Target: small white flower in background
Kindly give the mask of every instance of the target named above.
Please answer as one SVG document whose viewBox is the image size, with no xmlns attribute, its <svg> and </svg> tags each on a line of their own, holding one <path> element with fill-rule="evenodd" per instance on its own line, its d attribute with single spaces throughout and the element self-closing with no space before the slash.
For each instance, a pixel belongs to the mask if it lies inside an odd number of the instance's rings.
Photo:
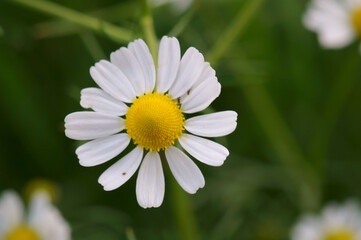
<svg viewBox="0 0 361 240">
<path fill-rule="evenodd" d="M 361 240 L 361 211 L 357 203 L 352 201 L 350 201 L 342 205 L 332 204 L 325 207 L 321 215 L 312 215 L 304 216 L 295 226 L 292 232 L 292 240 Z"/>
<path fill-rule="evenodd" d="M 0 198 L 0 239 L 3 240 L 70 240 L 70 228 L 63 218 L 61 214 L 50 202 L 50 198 L 44 191 L 38 191 L 32 195 L 29 205 L 28 213 L 24 211 L 24 206 L 18 195 L 12 191 L 4 191 Z"/>
<path fill-rule="evenodd" d="M 158 58 L 158 69 L 156 74 L 155 65 L 149 50 L 144 41 L 140 39 L 130 43 L 127 48 L 123 47 L 111 54 L 111 61 L 102 60 L 89 69 L 93 80 L 102 88 L 88 88 L 81 91 L 81 105 L 85 108 L 91 108 L 96 112 L 76 112 L 68 115 L 65 119 L 66 136 L 76 140 L 92 140 L 79 147 L 76 152 L 82 166 L 93 166 L 101 164 L 119 155 L 129 145 L 131 138 L 136 146 L 132 151 L 113 165 L 100 176 L 99 183 L 108 191 L 116 189 L 125 183 L 134 174 L 140 165 L 136 186 L 136 194 L 139 205 L 144 208 L 160 206 L 164 198 L 165 184 L 160 154 L 164 152 L 171 171 L 178 182 L 185 191 L 192 194 L 205 185 L 204 177 L 198 167 L 185 153 L 175 146 L 176 140 L 192 156 L 203 163 L 213 166 L 221 166 L 230 152 L 224 147 L 217 143 L 202 137 L 218 137 L 228 135 L 236 129 L 237 114 L 233 111 L 226 111 L 202 115 L 185 119 L 185 114 L 192 114 L 204 110 L 219 96 L 221 88 L 214 71 L 204 59 L 203 55 L 193 47 L 189 48 L 181 58 L 179 42 L 176 38 L 163 37 L 160 43 Z"/>
<path fill-rule="evenodd" d="M 361 38 L 361 0 L 312 0 L 312 1 L 304 17 L 304 23 L 307 28 L 318 33 L 319 43 L 326 48 L 333 48 L 335 49 L 344 47 L 348 45 L 357 38 Z"/>
</svg>

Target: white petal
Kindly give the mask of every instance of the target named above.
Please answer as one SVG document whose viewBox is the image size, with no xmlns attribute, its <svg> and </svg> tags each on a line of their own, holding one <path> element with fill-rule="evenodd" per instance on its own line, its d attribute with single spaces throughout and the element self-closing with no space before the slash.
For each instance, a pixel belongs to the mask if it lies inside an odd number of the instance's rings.
<svg viewBox="0 0 361 240">
<path fill-rule="evenodd" d="M 303 21 L 305 25 L 308 29 L 312 30 L 318 33 L 319 42 L 323 47 L 328 48 L 340 48 L 345 46 L 349 44 L 355 37 L 355 32 L 350 19 L 350 10 L 347 9 L 346 5 L 341 5 L 342 1 L 316 0 L 318 1 L 313 1 L 305 15 Z"/>
<path fill-rule="evenodd" d="M 157 88 L 157 92 L 162 93 L 167 92 L 173 83 L 175 79 L 177 74 L 180 61 L 180 46 L 177 38 L 164 36 L 161 40 L 159 49 L 158 60 L 158 65 Z"/>
<path fill-rule="evenodd" d="M 185 129 L 190 132 L 197 135 L 207 137 L 218 137 L 227 135 L 233 132 L 237 125 L 237 113 L 233 111 L 224 111 L 222 112 L 218 112 L 194 117 L 186 120 L 185 125 Z"/>
<path fill-rule="evenodd" d="M 121 70 L 131 83 L 135 91 L 136 95 L 137 96 L 138 96 L 142 95 L 145 91 L 145 79 L 143 73 L 141 69 L 141 66 L 136 58 L 132 52 L 128 49 L 124 47 L 123 47 L 118 50 L 112 53 L 111 54 L 111 62 L 115 65 Z"/>
<path fill-rule="evenodd" d="M 226 148 L 219 144 L 210 140 L 199 137 L 193 135 L 183 134 L 179 140 L 179 142 L 184 149 L 195 158 L 204 163 L 211 166 L 221 166 L 229 154 L 229 152 Z"/>
<path fill-rule="evenodd" d="M 125 124 L 123 119 L 109 114 L 96 112 L 76 112 L 70 114 L 66 116 L 65 121 L 65 132 L 66 136 L 72 139 L 79 140 L 90 140 L 103 137 L 109 136 L 119 132 L 124 129 Z"/>
<path fill-rule="evenodd" d="M 190 46 L 182 58 L 180 63 L 177 76 L 175 81 L 171 87 L 169 93 L 173 99 L 175 99 L 181 96 L 187 92 L 196 81 L 202 72 L 204 63 L 204 58 L 202 54 L 196 49 Z"/>
<path fill-rule="evenodd" d="M 203 188 L 205 184 L 204 178 L 201 172 L 197 166 L 189 157 L 176 147 L 170 146 L 165 152 L 166 158 L 172 173 L 179 184 L 185 191 L 193 195 L 199 188 Z"/>
<path fill-rule="evenodd" d="M 29 226 L 35 230 L 39 234 L 41 239 L 64 240 L 71 240 L 71 231 L 69 226 L 62 216 L 58 209 L 57 209 L 50 203 L 50 199 L 48 195 L 43 192 L 37 192 L 32 198 L 30 203 Z"/>
<path fill-rule="evenodd" d="M 155 86 L 155 81 L 156 75 L 154 63 L 153 59 L 149 50 L 149 49 L 146 44 L 142 39 L 138 39 L 133 42 L 129 43 L 128 48 L 135 56 L 140 64 L 141 68 L 139 71 L 143 71 L 143 73 L 145 81 L 145 93 L 147 93 L 153 91 Z"/>
<path fill-rule="evenodd" d="M 141 162 L 143 155 L 143 149 L 138 147 L 137 147 L 129 153 L 110 167 L 99 177 L 98 181 L 104 188 L 104 190 L 109 191 L 113 190 L 119 187 L 125 183 L 135 172 L 139 166 Z"/>
<path fill-rule="evenodd" d="M 294 240 L 319 240 L 323 238 L 323 232 L 322 225 L 320 219 L 313 216 L 304 216 L 299 222 L 292 230 L 291 233 L 291 239 Z"/>
<path fill-rule="evenodd" d="M 352 42 L 355 37 L 353 30 L 346 26 L 340 25 L 342 26 L 332 26 L 319 33 L 319 41 L 322 46 L 326 48 L 341 48 L 346 46 Z"/>
<path fill-rule="evenodd" d="M 221 90 L 221 85 L 218 83 L 217 78 L 213 77 L 206 80 L 194 89 L 191 90 L 188 95 L 183 98 L 181 98 L 181 104 L 182 110 L 186 113 L 193 113 L 201 111 L 208 107 L 219 95 Z"/>
<path fill-rule="evenodd" d="M 115 157 L 121 153 L 128 145 L 130 141 L 130 139 L 126 133 L 122 133 L 111 136 L 94 140 L 86 143 L 77 148 L 76 153 L 80 161 L 79 161 L 81 165 L 86 167 L 95 166 L 103 163 Z"/>
<path fill-rule="evenodd" d="M 20 198 L 19 197 L 15 192 L 9 190 L 3 192 L 0 199 L 0 239 L 3 239 L 4 235 L 9 231 L 18 225 L 22 223 L 23 219 L 23 205 Z"/>
<path fill-rule="evenodd" d="M 216 76 L 216 72 L 215 71 L 210 65 L 208 62 L 204 62 L 203 67 L 202 73 L 200 75 L 196 81 L 192 86 L 191 88 L 193 89 L 200 85 L 203 82 L 208 79 Z"/>
<path fill-rule="evenodd" d="M 149 152 L 145 157 L 139 171 L 137 179 L 136 188 L 136 192 L 137 200 L 140 206 L 144 208 L 158 207 L 162 204 L 164 196 L 165 188 L 165 184 L 162 166 L 161 160 L 159 154 L 156 152 Z"/>
<path fill-rule="evenodd" d="M 97 88 L 86 88 L 81 91 L 81 99 L 80 103 L 83 108 L 91 108 L 95 111 L 98 112 L 109 113 L 116 116 L 121 116 L 126 114 L 128 110 L 128 107 L 122 102 L 114 98 L 102 90 Z"/>
<path fill-rule="evenodd" d="M 133 101 L 136 96 L 133 87 L 126 76 L 122 72 L 120 69 L 113 64 L 105 60 L 101 60 L 101 61 L 97 63 L 92 67 L 90 69 L 90 73 L 95 82 L 105 91 L 115 98 L 121 101 L 129 103 Z"/>
</svg>

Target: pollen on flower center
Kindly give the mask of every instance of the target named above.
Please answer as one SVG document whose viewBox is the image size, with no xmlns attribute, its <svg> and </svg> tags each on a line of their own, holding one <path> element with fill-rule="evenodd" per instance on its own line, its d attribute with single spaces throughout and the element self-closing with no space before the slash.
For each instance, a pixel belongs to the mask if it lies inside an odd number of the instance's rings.
<svg viewBox="0 0 361 240">
<path fill-rule="evenodd" d="M 156 92 L 154 93 L 150 93 L 143 95 L 136 99 L 130 107 L 125 117 L 125 128 L 128 134 L 136 144 L 150 151 L 158 151 L 166 149 L 173 144 L 180 137 L 183 130 L 184 122 L 184 117 L 178 104 L 174 101 L 166 94 L 161 94 Z"/>
<path fill-rule="evenodd" d="M 23 225 L 22 225 L 12 230 L 7 236 L 6 234 L 5 240 L 40 240 L 40 239 L 35 231 L 27 226 Z"/>
<path fill-rule="evenodd" d="M 332 232 L 326 235 L 327 236 L 323 239 L 326 240 L 355 240 L 352 233 L 349 231 L 345 231 L 347 230 L 343 231 Z"/>
<path fill-rule="evenodd" d="M 352 21 L 353 25 L 355 28 L 360 37 L 361 37 L 361 7 L 360 7 L 355 11 L 354 12 L 352 17 Z"/>
</svg>

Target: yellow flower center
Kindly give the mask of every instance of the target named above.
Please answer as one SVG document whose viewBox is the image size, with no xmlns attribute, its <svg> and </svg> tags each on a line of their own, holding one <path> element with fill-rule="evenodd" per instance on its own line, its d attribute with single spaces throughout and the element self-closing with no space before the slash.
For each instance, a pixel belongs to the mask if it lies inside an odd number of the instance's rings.
<svg viewBox="0 0 361 240">
<path fill-rule="evenodd" d="M 178 104 L 174 101 L 166 94 L 161 94 L 156 92 L 154 93 L 149 93 L 141 96 L 135 100 L 128 110 L 128 112 L 125 117 L 125 128 L 129 136 L 133 139 L 134 143 L 150 151 L 158 151 L 167 149 L 170 146 L 181 136 L 184 124 L 184 117 Z"/>
<path fill-rule="evenodd" d="M 352 22 L 355 29 L 359 35 L 360 37 L 361 35 L 361 7 L 360 7 L 355 11 L 354 12 L 352 16 Z"/>
<path fill-rule="evenodd" d="M 21 225 L 13 230 L 7 235 L 5 236 L 5 240 L 40 240 L 40 239 L 34 230 L 25 225 Z"/>
<path fill-rule="evenodd" d="M 342 231 L 337 231 L 329 233 L 328 233 L 324 239 L 325 240 L 355 240 L 355 239 L 353 235 L 350 231 L 344 230 L 340 230 Z"/>
</svg>

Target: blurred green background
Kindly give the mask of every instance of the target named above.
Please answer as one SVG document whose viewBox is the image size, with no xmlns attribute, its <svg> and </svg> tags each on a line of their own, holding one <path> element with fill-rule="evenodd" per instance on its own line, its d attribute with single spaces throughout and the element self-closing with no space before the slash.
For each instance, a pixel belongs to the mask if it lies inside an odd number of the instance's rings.
<svg viewBox="0 0 361 240">
<path fill-rule="evenodd" d="M 155 29 L 159 38 L 169 32 L 178 34 L 183 53 L 190 45 L 199 49 L 216 70 L 222 89 L 221 95 L 212 105 L 213 110 L 234 110 L 238 112 L 238 128 L 231 136 L 217 140 L 229 148 L 230 156 L 222 167 L 216 168 L 196 163 L 205 175 L 206 186 L 193 196 L 171 189 L 172 176 L 166 174 L 166 194 L 161 208 L 145 210 L 138 206 L 135 194 L 135 177 L 115 191 L 105 192 L 97 182 L 98 176 L 116 160 L 97 167 L 87 168 L 79 166 L 74 150 L 80 143 L 65 138 L 63 120 L 68 113 L 82 110 L 79 104 L 81 88 L 95 86 L 89 74 L 89 68 L 98 60 L 109 57 L 110 53 L 123 45 L 106 36 L 42 13 L 13 2 L 1 0 L 0 7 L 0 190 L 12 188 L 22 193 L 28 181 L 41 177 L 56 182 L 61 192 L 57 204 L 73 228 L 73 239 L 136 239 L 166 239 L 191 239 L 187 233 L 187 218 L 176 205 L 178 197 L 190 205 L 195 217 L 199 234 L 202 239 L 282 240 L 287 239 L 291 227 L 303 212 L 317 211 L 327 202 L 361 198 L 361 66 L 361 57 L 356 43 L 342 50 L 324 50 L 319 46 L 316 35 L 306 30 L 301 23 L 308 0 L 211 0 L 195 1 L 186 11 L 177 10 L 171 3 L 152 7 Z M 143 37 L 139 21 L 142 16 L 142 1 L 101 0 L 81 1 L 57 0 L 53 2 L 128 29 L 135 37 Z"/>
</svg>

